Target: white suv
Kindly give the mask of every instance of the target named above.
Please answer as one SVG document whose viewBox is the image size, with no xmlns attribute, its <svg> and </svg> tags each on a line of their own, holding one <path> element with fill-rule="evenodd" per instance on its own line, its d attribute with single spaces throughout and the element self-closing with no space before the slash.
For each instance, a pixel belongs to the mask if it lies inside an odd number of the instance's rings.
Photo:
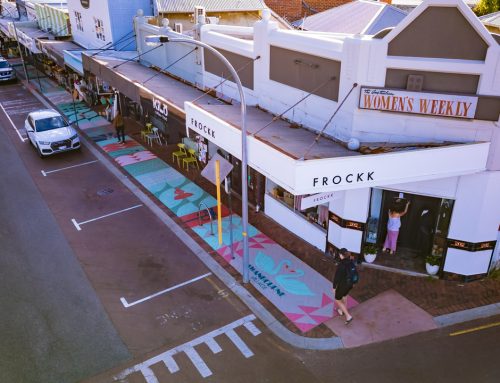
<svg viewBox="0 0 500 383">
<path fill-rule="evenodd" d="M 60 113 L 52 109 L 48 109 L 31 112 L 25 121 L 25 126 L 30 144 L 34 146 L 40 157 L 42 157 L 64 151 L 80 149 L 80 139 L 75 129 L 64 119 Z"/>
<path fill-rule="evenodd" d="M 12 82 L 17 80 L 16 73 L 7 60 L 5 60 L 1 55 L 0 57 L 0 83 Z"/>
</svg>

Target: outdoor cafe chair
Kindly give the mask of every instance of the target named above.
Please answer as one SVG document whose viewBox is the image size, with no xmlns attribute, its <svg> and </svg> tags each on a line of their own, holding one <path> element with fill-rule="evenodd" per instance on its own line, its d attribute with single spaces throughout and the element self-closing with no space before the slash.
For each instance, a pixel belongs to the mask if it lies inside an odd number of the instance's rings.
<svg viewBox="0 0 500 383">
<path fill-rule="evenodd" d="M 141 139 L 146 140 L 147 135 L 151 134 L 152 132 L 153 125 L 150 123 L 146 123 L 145 127 L 142 131 L 141 129 Z"/>
<path fill-rule="evenodd" d="M 162 145 L 161 136 L 160 138 L 159 132 L 157 127 L 153 127 L 151 133 L 150 133 L 146 135 L 146 139 L 149 145 L 152 146 L 154 142 L 156 142 L 160 145 Z"/>
<path fill-rule="evenodd" d="M 180 166 L 180 159 L 188 156 L 188 154 L 186 150 L 185 144 L 181 143 L 178 143 L 177 145 L 179 149 L 178 151 L 174 151 L 172 154 L 172 162 L 174 162 L 176 158 L 177 160 L 178 166 Z"/>
<path fill-rule="evenodd" d="M 188 149 L 188 153 L 189 153 L 187 157 L 183 158 L 183 167 L 186 166 L 186 170 L 189 170 L 189 164 L 194 163 L 198 169 L 199 171 L 199 166 L 198 161 L 196 155 L 196 151 L 193 149 Z"/>
</svg>

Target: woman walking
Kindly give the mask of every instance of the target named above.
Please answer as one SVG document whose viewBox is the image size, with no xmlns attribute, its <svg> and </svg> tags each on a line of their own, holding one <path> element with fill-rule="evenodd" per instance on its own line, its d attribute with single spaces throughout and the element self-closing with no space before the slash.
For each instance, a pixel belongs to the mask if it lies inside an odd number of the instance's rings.
<svg viewBox="0 0 500 383">
<path fill-rule="evenodd" d="M 123 117 L 119 111 L 117 111 L 116 116 L 113 121 L 113 124 L 116 130 L 116 131 L 118 142 L 125 143 L 125 129 Z"/>
<path fill-rule="evenodd" d="M 388 215 L 389 217 L 387 227 L 387 233 L 386 237 L 382 251 L 386 251 L 388 248 L 390 254 L 394 254 L 396 250 L 397 245 L 397 241 L 399 233 L 399 230 L 401 226 L 401 217 L 407 213 L 410 201 L 408 201 L 403 212 L 397 212 L 399 211 L 388 209 Z M 395 201 L 399 203 L 399 200 Z"/>
<path fill-rule="evenodd" d="M 353 318 L 349 312 L 347 306 L 347 298 L 349 293 L 353 286 L 352 282 L 350 280 L 349 270 L 351 267 L 352 260 L 350 258 L 350 254 L 348 250 L 342 247 L 339 252 L 340 259 L 333 281 L 333 289 L 336 305 L 337 303 L 337 311 L 340 316 L 345 315 L 345 325 L 352 323 Z"/>
</svg>

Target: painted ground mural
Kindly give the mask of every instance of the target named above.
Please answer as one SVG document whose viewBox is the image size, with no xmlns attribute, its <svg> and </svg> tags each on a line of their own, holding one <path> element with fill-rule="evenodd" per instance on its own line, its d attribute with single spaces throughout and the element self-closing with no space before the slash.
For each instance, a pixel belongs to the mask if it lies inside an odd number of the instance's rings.
<svg viewBox="0 0 500 383">
<path fill-rule="evenodd" d="M 72 122 L 78 121 L 79 128 L 119 165 L 124 169 L 177 216 L 213 249 L 237 270 L 241 273 L 242 267 L 242 238 L 241 217 L 232 214 L 233 250 L 234 260 L 231 255 L 230 240 L 229 210 L 223 206 L 223 245 L 218 244 L 217 236 L 212 234 L 210 223 L 198 224 L 197 214 L 201 203 L 210 208 L 216 207 L 216 199 L 192 182 L 173 167 L 166 163 L 136 141 L 127 136 L 126 144 L 119 144 L 113 136 L 113 130 L 107 120 L 100 116 L 81 102 L 72 103 L 67 93 L 62 91 L 44 92 Z M 330 282 L 250 224 L 248 232 L 250 255 L 250 280 L 253 285 L 304 333 L 308 331 L 334 316 L 333 296 Z M 351 300 L 350 305 L 357 304 Z"/>
</svg>

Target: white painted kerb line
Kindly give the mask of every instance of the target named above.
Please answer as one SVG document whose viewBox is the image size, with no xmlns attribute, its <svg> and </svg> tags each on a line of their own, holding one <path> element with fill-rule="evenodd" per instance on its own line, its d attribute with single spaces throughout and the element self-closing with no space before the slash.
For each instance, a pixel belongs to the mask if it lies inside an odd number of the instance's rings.
<svg viewBox="0 0 500 383">
<path fill-rule="evenodd" d="M 19 131 L 16 127 L 12 120 L 6 111 L 1 103 L 0 102 L 0 107 L 3 111 L 6 116 L 10 122 L 12 126 L 18 135 L 22 142 L 26 141 L 27 139 L 22 136 Z"/>
<path fill-rule="evenodd" d="M 125 209 L 115 212 L 102 216 L 79 223 L 73 218 L 71 221 L 74 225 L 78 231 L 81 231 L 81 225 L 96 221 L 101 219 L 125 212 L 142 206 L 144 205 L 140 204 L 135 206 Z"/>
<path fill-rule="evenodd" d="M 62 168 L 54 170 L 48 171 L 46 171 L 42 170 L 41 172 L 43 176 L 47 176 L 49 174 L 65 170 L 69 169 L 83 166 L 94 163 L 98 162 L 98 160 L 95 160 L 91 161 L 75 165 Z"/>
<path fill-rule="evenodd" d="M 126 299 L 123 297 L 119 298 L 125 308 L 127 308 L 146 301 L 176 289 L 205 278 L 211 275 L 212 273 L 210 272 L 179 284 L 166 289 L 146 297 L 131 303 L 128 303 Z"/>
</svg>

